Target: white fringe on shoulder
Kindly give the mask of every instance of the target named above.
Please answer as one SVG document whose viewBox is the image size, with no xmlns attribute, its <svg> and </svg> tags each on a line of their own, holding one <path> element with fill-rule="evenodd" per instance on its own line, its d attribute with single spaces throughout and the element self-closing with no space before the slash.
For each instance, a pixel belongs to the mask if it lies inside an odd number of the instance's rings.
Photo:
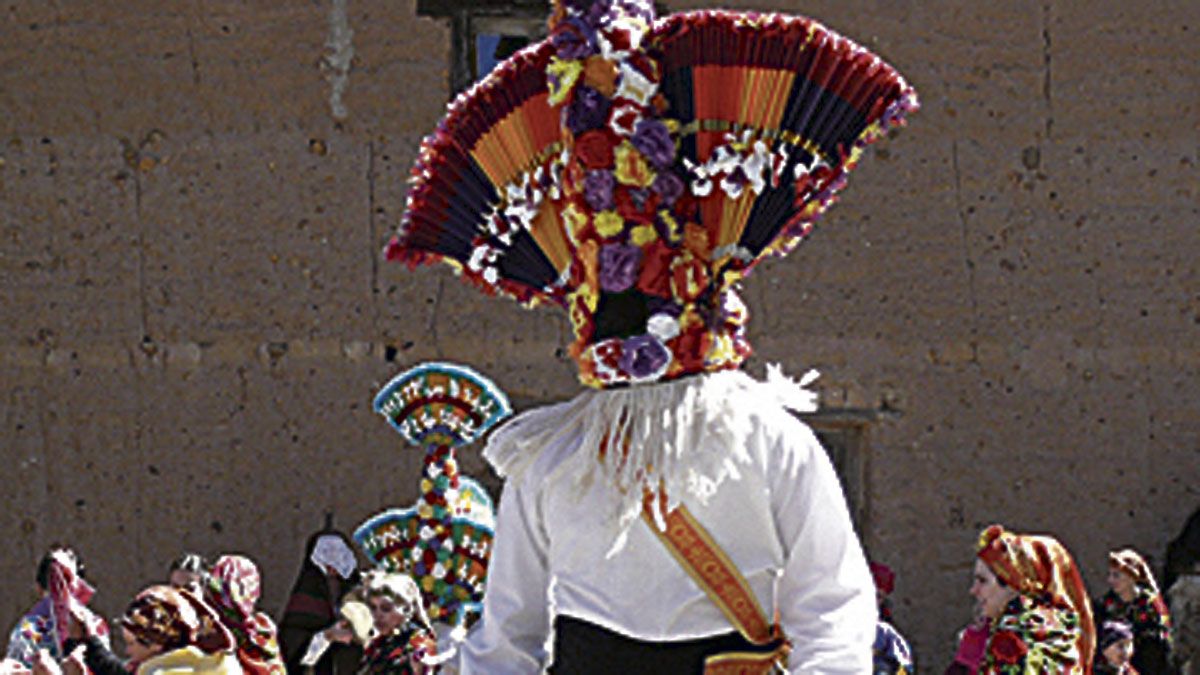
<svg viewBox="0 0 1200 675">
<path fill-rule="evenodd" d="M 483 454 L 504 479 L 518 480 L 536 460 L 542 450 L 579 437 L 582 441 L 573 453 L 552 470 L 549 481 L 573 480 L 582 494 L 600 474 L 617 492 L 611 519 L 616 537 L 610 556 L 622 547 L 626 531 L 642 512 L 643 489 L 663 487 L 669 511 L 677 506 L 681 495 L 688 494 L 703 504 L 726 479 L 739 479 L 738 466 L 752 463 L 746 441 L 754 429 L 753 417 L 766 406 L 781 406 L 801 413 L 816 410 L 817 395 L 805 387 L 818 376 L 811 370 L 798 383 L 785 376 L 777 365 L 768 366 L 767 382 L 760 382 L 739 371 L 725 371 L 691 377 L 667 383 L 586 392 L 567 402 L 526 411 L 500 428 L 490 440 Z M 606 453 L 599 452 L 606 439 L 628 439 L 628 452 L 620 452 L 617 442 Z M 660 527 L 665 527 L 660 513 L 654 513 Z"/>
</svg>

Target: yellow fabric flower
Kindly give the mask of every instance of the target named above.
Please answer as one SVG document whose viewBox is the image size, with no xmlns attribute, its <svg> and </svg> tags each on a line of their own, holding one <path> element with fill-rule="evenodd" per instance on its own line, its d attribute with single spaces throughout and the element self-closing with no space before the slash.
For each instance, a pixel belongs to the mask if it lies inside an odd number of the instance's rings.
<svg viewBox="0 0 1200 675">
<path fill-rule="evenodd" d="M 623 184 L 646 188 L 652 185 L 656 176 L 643 155 L 628 141 L 624 141 L 615 149 L 616 174 L 617 181 Z"/>
<path fill-rule="evenodd" d="M 576 60 L 565 61 L 554 57 L 546 68 L 550 78 L 548 104 L 552 106 L 563 103 L 583 73 L 583 67 L 580 61 Z"/>
<path fill-rule="evenodd" d="M 623 231 L 624 225 L 624 219 L 614 211 L 608 210 L 596 214 L 594 218 L 594 225 L 597 232 L 601 236 L 607 238 L 618 236 Z"/>
<path fill-rule="evenodd" d="M 630 242 L 636 246 L 642 247 L 658 239 L 658 234 L 653 226 L 646 224 L 642 224 L 633 228 L 630 234 Z"/>
<path fill-rule="evenodd" d="M 661 210 L 659 213 L 659 217 L 666 226 L 670 243 L 674 244 L 679 242 L 681 239 L 677 222 L 669 211 Z"/>
</svg>

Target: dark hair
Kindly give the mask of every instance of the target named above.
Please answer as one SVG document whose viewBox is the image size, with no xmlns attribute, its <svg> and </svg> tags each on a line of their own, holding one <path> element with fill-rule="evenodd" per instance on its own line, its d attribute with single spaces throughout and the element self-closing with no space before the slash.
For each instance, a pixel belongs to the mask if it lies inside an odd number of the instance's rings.
<svg viewBox="0 0 1200 675">
<path fill-rule="evenodd" d="M 189 552 L 183 554 L 171 563 L 168 573 L 179 571 L 198 574 L 206 572 L 208 568 L 208 564 L 203 557 L 198 554 Z"/>
<path fill-rule="evenodd" d="M 49 585 L 50 567 L 53 561 L 53 553 L 60 551 L 65 551 L 76 561 L 76 574 L 81 578 L 86 577 L 85 568 L 82 561 L 72 549 L 64 546 L 54 545 L 47 551 L 38 564 L 36 575 L 36 580 L 39 587 L 43 590 L 47 590 Z"/>
</svg>

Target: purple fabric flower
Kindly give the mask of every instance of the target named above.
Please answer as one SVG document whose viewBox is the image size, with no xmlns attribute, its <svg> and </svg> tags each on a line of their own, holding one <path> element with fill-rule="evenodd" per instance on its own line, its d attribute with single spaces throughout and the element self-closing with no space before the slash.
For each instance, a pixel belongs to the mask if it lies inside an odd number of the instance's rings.
<svg viewBox="0 0 1200 675">
<path fill-rule="evenodd" d="M 596 211 L 608 210 L 614 207 L 613 191 L 615 186 L 615 179 L 611 171 L 601 170 L 594 170 L 587 173 L 584 180 L 584 197 L 589 206 Z"/>
<path fill-rule="evenodd" d="M 645 156 L 652 166 L 660 170 L 669 167 L 673 162 L 675 155 L 675 144 L 666 125 L 655 119 L 642 119 L 637 125 L 632 140 L 633 145 Z"/>
<path fill-rule="evenodd" d="M 599 281 L 602 290 L 615 293 L 627 290 L 635 283 L 638 277 L 642 255 L 641 249 L 631 244 L 618 244 L 614 243 L 602 246 L 599 253 Z"/>
<path fill-rule="evenodd" d="M 581 85 L 576 87 L 572 101 L 566 111 L 566 125 L 572 133 L 578 135 L 585 131 L 606 125 L 612 102 L 595 89 Z"/>
<path fill-rule="evenodd" d="M 651 189 L 660 196 L 663 204 L 668 207 L 672 206 L 678 198 L 683 192 L 685 186 L 682 180 L 675 172 L 667 170 L 659 173 L 656 177 Z"/>
<path fill-rule="evenodd" d="M 631 337 L 624 341 L 619 365 L 622 370 L 636 379 L 644 379 L 659 376 L 664 372 L 671 359 L 671 354 L 664 344 L 657 338 L 649 333 Z"/>
<path fill-rule="evenodd" d="M 556 50 L 556 54 L 560 59 L 572 60 L 585 58 L 596 52 L 596 32 L 580 19 L 576 18 L 570 18 L 559 23 L 555 28 L 551 38 Z"/>
</svg>

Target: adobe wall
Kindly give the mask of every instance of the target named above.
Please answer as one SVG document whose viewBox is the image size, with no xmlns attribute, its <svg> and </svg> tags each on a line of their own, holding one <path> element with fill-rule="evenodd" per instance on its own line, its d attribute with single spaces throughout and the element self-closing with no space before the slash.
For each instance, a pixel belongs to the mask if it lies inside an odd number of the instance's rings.
<svg viewBox="0 0 1200 675">
<path fill-rule="evenodd" d="M 52 541 L 72 542 L 88 560 L 100 610 L 109 617 L 182 550 L 246 552 L 263 567 L 266 608 L 277 611 L 294 580 L 304 539 L 331 509 L 346 530 L 381 508 L 413 501 L 420 461 L 369 409 L 373 392 L 402 367 L 435 357 L 469 363 L 493 377 L 522 407 L 575 393 L 574 369 L 559 350 L 570 332 L 562 317 L 483 298 L 440 270 L 409 271 L 381 262 L 380 248 L 399 215 L 416 146 L 442 115 L 451 35 L 445 23 L 417 17 L 413 0 L 333 0 L 305 3 L 76 2 L 0 4 L 0 415 L 7 488 L 1 503 L 0 624 L 7 627 L 32 600 L 33 564 Z M 769 263 L 746 286 L 758 373 L 766 361 L 820 369 L 825 406 L 883 410 L 870 432 L 866 545 L 899 572 L 896 616 L 929 669 L 943 668 L 971 605 L 966 593 L 974 537 L 989 522 L 1058 534 L 1075 552 L 1095 593 L 1102 589 L 1105 549 L 1128 543 L 1158 557 L 1200 499 L 1200 281 L 1199 277 L 1200 6 L 1195 3 L 910 1 L 762 2 L 686 3 L 797 11 L 818 17 L 896 63 L 921 92 L 924 108 L 901 134 L 870 152 L 813 238 L 786 260 Z M 486 473 L 476 453 L 467 453 L 466 472 Z"/>
</svg>

